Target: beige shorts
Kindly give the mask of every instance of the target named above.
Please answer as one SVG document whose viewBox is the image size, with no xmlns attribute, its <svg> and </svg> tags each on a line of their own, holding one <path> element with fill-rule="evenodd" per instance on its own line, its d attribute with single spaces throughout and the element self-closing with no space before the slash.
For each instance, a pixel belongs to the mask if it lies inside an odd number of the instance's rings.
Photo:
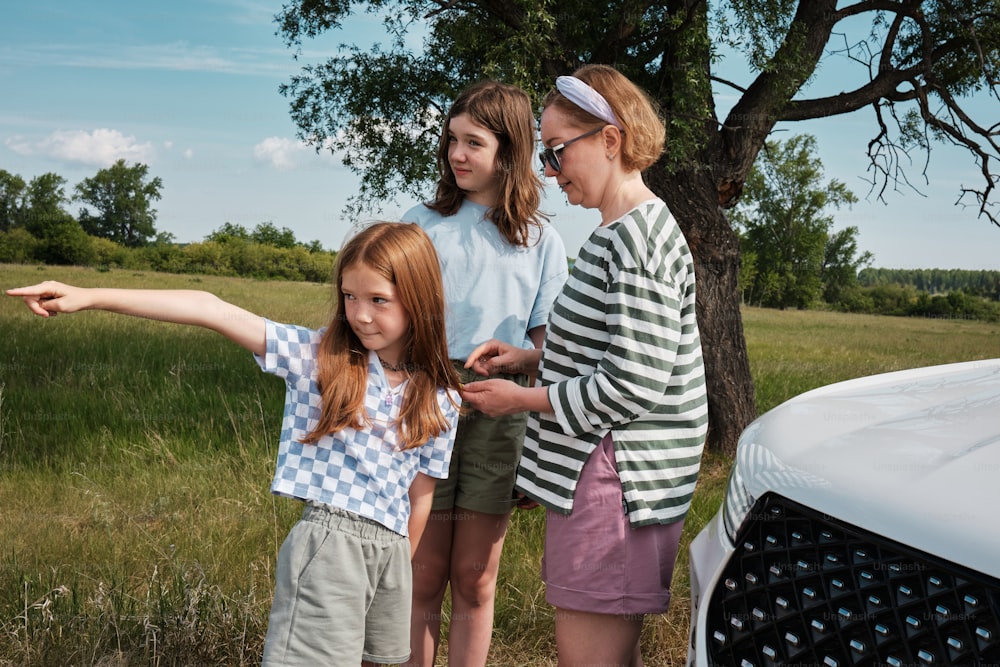
<svg viewBox="0 0 1000 667">
<path fill-rule="evenodd" d="M 378 523 L 329 506 L 308 504 L 281 547 L 276 568 L 276 586 L 268 624 L 263 657 L 263 667 L 333 665 L 359 665 L 362 660 L 386 664 L 396 664 L 408 660 L 412 581 L 409 540 Z"/>
</svg>

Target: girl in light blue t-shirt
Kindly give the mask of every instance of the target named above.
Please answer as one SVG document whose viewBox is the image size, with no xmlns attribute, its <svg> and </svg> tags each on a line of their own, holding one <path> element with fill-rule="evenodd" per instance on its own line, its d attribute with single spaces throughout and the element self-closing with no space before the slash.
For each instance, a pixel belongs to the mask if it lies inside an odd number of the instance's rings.
<svg viewBox="0 0 1000 667">
<path fill-rule="evenodd" d="M 439 179 L 434 200 L 412 208 L 402 219 L 418 223 L 433 240 L 441 262 L 446 302 L 449 354 L 465 383 L 483 379 L 463 368 L 468 354 L 485 340 L 498 339 L 520 348 L 541 347 L 551 305 L 567 277 L 568 262 L 562 240 L 539 210 L 543 183 L 534 166 L 536 124 L 529 97 L 519 88 L 488 80 L 467 88 L 454 102 L 445 119 L 437 156 Z M 414 559 L 414 618 L 411 665 L 433 665 L 438 648 L 443 597 L 450 583 L 452 609 L 448 645 L 450 664 L 485 665 L 492 635 L 494 597 L 501 552 L 511 512 L 516 503 L 513 488 L 526 424 L 526 413 L 493 418 L 474 411 L 460 419 L 451 471 L 436 487 L 432 516 Z M 502 375 L 526 385 L 536 369 L 508 368 Z"/>
</svg>

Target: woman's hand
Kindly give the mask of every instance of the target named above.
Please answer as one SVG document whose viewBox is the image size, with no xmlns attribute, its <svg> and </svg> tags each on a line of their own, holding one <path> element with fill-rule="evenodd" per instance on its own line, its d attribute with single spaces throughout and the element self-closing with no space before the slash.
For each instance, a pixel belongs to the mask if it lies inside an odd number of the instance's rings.
<svg viewBox="0 0 1000 667">
<path fill-rule="evenodd" d="M 466 383 L 462 390 L 462 399 L 476 409 L 491 417 L 498 417 L 523 412 L 525 409 L 518 400 L 518 393 L 525 390 L 513 381 L 502 379 L 489 379 Z"/>
<path fill-rule="evenodd" d="M 465 368 L 470 368 L 479 375 L 490 376 L 501 373 L 508 374 L 516 374 L 520 373 L 531 374 L 537 371 L 540 355 L 540 351 L 536 349 L 526 349 L 517 347 L 495 339 L 492 339 L 480 345 L 472 351 L 466 361 Z"/>
</svg>

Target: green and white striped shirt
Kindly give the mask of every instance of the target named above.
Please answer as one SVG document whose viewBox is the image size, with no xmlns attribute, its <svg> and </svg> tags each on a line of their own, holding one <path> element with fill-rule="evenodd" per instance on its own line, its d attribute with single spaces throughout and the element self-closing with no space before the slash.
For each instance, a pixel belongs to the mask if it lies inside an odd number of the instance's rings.
<svg viewBox="0 0 1000 667">
<path fill-rule="evenodd" d="M 597 229 L 583 246 L 568 279 L 550 314 L 539 376 L 555 412 L 530 415 L 516 488 L 551 510 L 569 514 L 573 508 L 573 496 L 584 462 L 609 430 L 613 438 L 626 511 L 633 526 L 681 521 L 690 505 L 699 469 L 708 423 L 704 370 L 695 309 L 695 279 L 692 258 L 683 234 L 662 200 L 647 200 L 620 219 Z"/>
</svg>

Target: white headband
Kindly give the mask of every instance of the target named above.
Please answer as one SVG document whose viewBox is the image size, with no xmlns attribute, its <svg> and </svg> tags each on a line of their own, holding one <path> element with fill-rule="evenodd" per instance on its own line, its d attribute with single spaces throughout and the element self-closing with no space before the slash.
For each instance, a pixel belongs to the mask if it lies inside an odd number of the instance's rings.
<svg viewBox="0 0 1000 667">
<path fill-rule="evenodd" d="M 609 103 L 599 92 L 583 81 L 575 77 L 569 76 L 560 76 L 555 80 L 558 91 L 577 106 L 623 131 L 623 127 L 616 117 Z"/>
</svg>

